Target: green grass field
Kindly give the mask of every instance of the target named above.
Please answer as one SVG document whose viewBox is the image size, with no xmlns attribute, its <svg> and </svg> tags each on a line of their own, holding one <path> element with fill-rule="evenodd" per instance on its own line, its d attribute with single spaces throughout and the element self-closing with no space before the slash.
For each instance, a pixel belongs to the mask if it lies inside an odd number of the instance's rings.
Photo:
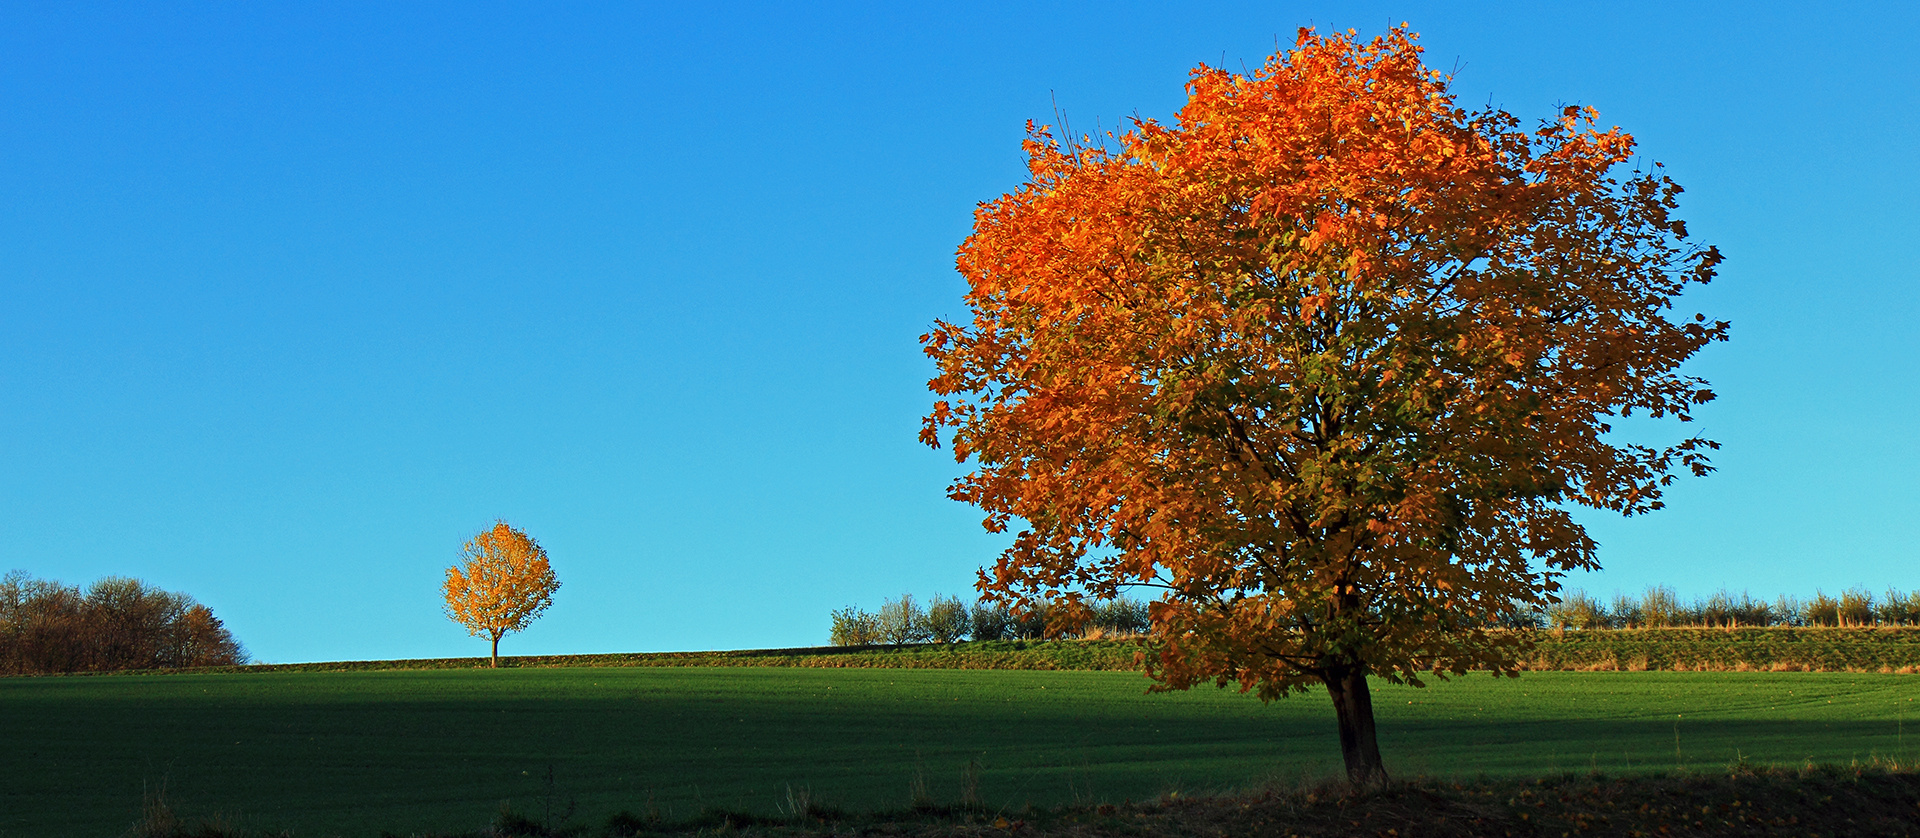
<svg viewBox="0 0 1920 838">
<path fill-rule="evenodd" d="M 0 679 L 0 836 L 114 835 L 137 819 L 143 791 L 162 787 L 175 812 L 192 817 L 223 815 L 239 825 L 293 829 L 300 836 L 477 829 L 506 802 L 539 818 L 545 799 L 577 801 L 576 821 L 598 822 L 620 809 L 682 819 L 708 806 L 772 813 L 791 789 L 807 788 L 815 801 L 855 810 L 905 807 L 918 781 L 935 801 L 957 801 L 969 761 L 978 766 L 978 795 L 988 805 L 1012 807 L 1239 789 L 1331 772 L 1338 767 L 1329 705 L 1321 694 L 1267 704 L 1227 690 L 1145 695 L 1142 675 L 1119 672 L 756 668 L 580 668 L 357 672 L 285 672 Z M 1381 687 L 1375 697 L 1389 768 L 1400 774 L 1459 775 L 1722 767 L 1742 757 L 1754 763 L 1839 762 L 1920 755 L 1920 726 L 1908 737 L 1920 677 L 1848 673 L 1541 672 L 1514 681 L 1478 676 L 1421 689 Z"/>
</svg>

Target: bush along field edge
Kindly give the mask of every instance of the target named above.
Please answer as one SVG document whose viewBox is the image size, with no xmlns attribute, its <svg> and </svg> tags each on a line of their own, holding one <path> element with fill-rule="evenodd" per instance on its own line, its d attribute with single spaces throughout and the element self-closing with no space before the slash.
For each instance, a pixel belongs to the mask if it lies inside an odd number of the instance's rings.
<svg viewBox="0 0 1920 838">
<path fill-rule="evenodd" d="M 1878 596 L 1863 588 L 1851 588 L 1834 597 L 1818 590 L 1809 598 L 1782 596 L 1770 601 L 1724 591 L 1685 602 L 1669 587 L 1655 585 L 1636 597 L 1617 593 L 1605 602 L 1580 590 L 1568 591 L 1546 608 L 1513 607 L 1500 617 L 1499 627 L 1514 629 L 1780 628 L 1920 627 L 1920 591 L 1905 593 L 1893 588 Z M 982 600 L 969 606 L 956 597 L 936 595 L 923 608 L 910 593 L 886 600 L 875 613 L 849 606 L 830 613 L 830 645 L 843 646 L 1012 639 L 1129 637 L 1146 633 L 1151 629 L 1148 603 L 1125 597 L 1092 601 L 1082 621 L 1066 624 L 1044 603 L 1030 610 L 1015 612 L 1003 604 Z"/>
</svg>

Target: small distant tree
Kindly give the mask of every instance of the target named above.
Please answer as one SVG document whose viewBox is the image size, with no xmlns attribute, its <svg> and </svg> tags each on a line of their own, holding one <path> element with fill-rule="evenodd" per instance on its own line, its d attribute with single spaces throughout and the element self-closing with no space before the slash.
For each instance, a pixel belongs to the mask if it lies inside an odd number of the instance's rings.
<svg viewBox="0 0 1920 838">
<path fill-rule="evenodd" d="M 500 520 L 490 528 L 477 534 L 464 545 L 462 561 L 447 570 L 443 590 L 447 615 L 468 629 L 471 636 L 487 636 L 491 642 L 490 666 L 498 667 L 498 644 L 505 634 L 521 631 L 551 606 L 553 595 L 561 585 L 549 565 L 546 552 L 532 537 Z"/>
<path fill-rule="evenodd" d="M 1122 597 L 1093 603 L 1089 628 L 1096 628 L 1106 634 L 1123 636 L 1144 634 L 1152 627 L 1147 603 Z"/>
<path fill-rule="evenodd" d="M 852 646 L 868 646 L 880 642 L 881 634 L 877 616 L 852 606 L 831 612 L 830 643 L 835 646 L 847 647 Z"/>
<path fill-rule="evenodd" d="M 1888 625 L 1920 625 L 1920 590 L 1907 595 L 1893 589 L 1889 589 L 1885 597 L 1876 608 L 1876 613 L 1881 623 Z"/>
<path fill-rule="evenodd" d="M 966 605 L 956 597 L 934 595 L 927 606 L 926 626 L 933 641 L 945 644 L 955 643 L 965 639 L 969 633 L 972 621 Z"/>
<path fill-rule="evenodd" d="M 1645 626 L 1645 612 L 1638 600 L 1626 594 L 1615 594 L 1612 605 L 1608 610 L 1610 617 L 1609 626 L 1615 628 L 1640 628 Z"/>
<path fill-rule="evenodd" d="M 928 628 L 926 611 L 908 594 L 902 594 L 899 598 L 885 601 L 878 614 L 879 630 L 883 641 L 890 644 L 906 644 L 927 642 L 933 638 Z"/>
<path fill-rule="evenodd" d="M 1561 596 L 1560 602 L 1549 605 L 1545 608 L 1546 620 L 1555 628 L 1569 628 L 1582 630 L 1607 628 L 1611 626 L 1611 617 L 1605 606 L 1582 591 L 1575 591 Z"/>
<path fill-rule="evenodd" d="M 970 609 L 971 623 L 971 635 L 974 640 L 985 641 L 1001 640 L 1010 634 L 1013 618 L 1009 608 L 1003 604 L 980 600 Z"/>
<path fill-rule="evenodd" d="M 1864 589 L 1856 588 L 1844 591 L 1841 596 L 1837 610 L 1838 624 L 1844 626 L 1868 626 L 1874 624 L 1874 598 L 1872 593 Z"/>
<path fill-rule="evenodd" d="M 1011 609 L 1007 632 L 1013 639 L 1032 640 L 1045 639 L 1048 635 L 1049 622 L 1054 610 L 1050 603 L 1043 601 L 1030 602 L 1026 607 Z M 1068 626 L 1055 634 L 1064 633 L 1076 627 Z"/>
</svg>

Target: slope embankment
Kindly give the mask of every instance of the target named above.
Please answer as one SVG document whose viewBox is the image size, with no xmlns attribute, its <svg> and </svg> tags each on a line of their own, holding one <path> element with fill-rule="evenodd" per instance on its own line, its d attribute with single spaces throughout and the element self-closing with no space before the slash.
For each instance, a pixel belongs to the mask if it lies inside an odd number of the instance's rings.
<svg viewBox="0 0 1920 838">
<path fill-rule="evenodd" d="M 1552 671 L 1791 671 L 1912 673 L 1920 670 L 1920 627 L 1775 627 L 1767 628 L 1686 628 L 1600 629 L 1534 632 L 1535 648 L 1523 658 L 1525 669 Z M 1041 641 L 984 641 L 896 646 L 828 647 L 724 651 L 525 656 L 501 657 L 503 667 L 761 667 L 1125 671 L 1140 668 L 1141 639 L 1065 640 Z M 486 657 L 247 665 L 194 670 L 239 672 L 464 669 L 488 666 Z"/>
</svg>

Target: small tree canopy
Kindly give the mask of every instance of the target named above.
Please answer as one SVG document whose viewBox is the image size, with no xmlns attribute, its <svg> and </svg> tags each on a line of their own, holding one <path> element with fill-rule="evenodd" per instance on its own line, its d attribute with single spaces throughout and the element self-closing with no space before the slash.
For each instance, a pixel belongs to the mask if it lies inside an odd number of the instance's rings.
<svg viewBox="0 0 1920 838">
<path fill-rule="evenodd" d="M 467 628 L 471 636 L 488 636 L 492 645 L 490 666 L 498 667 L 498 644 L 503 635 L 523 630 L 552 604 L 553 595 L 561 585 L 549 565 L 546 552 L 532 537 L 500 520 L 492 527 L 477 534 L 463 546 L 463 560 L 447 570 L 443 590 L 447 616 Z"/>
<path fill-rule="evenodd" d="M 1571 106 L 1531 131 L 1502 109 L 1457 107 L 1447 77 L 1424 67 L 1414 33 L 1398 27 L 1373 41 L 1301 30 L 1297 44 L 1246 75 L 1200 66 L 1173 125 L 1137 119 L 1125 135 L 1065 142 L 1030 124 L 1028 184 L 981 207 L 958 255 L 972 321 L 936 324 L 922 341 L 939 368 L 921 438 L 973 467 L 949 492 L 985 510 L 988 530 L 1021 529 L 978 587 L 1022 609 L 1048 601 L 1056 624 L 1083 622 L 1089 603 L 1137 585 L 1158 586 L 1149 670 L 1162 689 L 1232 683 L 1267 700 L 1325 683 L 1336 704 L 1350 777 L 1364 783 L 1382 777 L 1365 675 L 1409 683 L 1480 668 L 1513 674 L 1526 637 L 1492 629 L 1506 612 L 1550 604 L 1561 573 L 1597 567 L 1593 541 L 1567 511 L 1574 504 L 1632 514 L 1655 509 L 1675 470 L 1704 475 L 1712 442 L 1695 436 L 1661 448 L 1616 442 L 1609 422 L 1635 412 L 1685 421 L 1714 395 L 1679 364 L 1729 331 L 1728 323 L 1669 316 L 1684 288 L 1713 278 L 1719 252 L 1691 244 L 1673 211 L 1680 188 L 1656 167 L 1622 170 L 1636 151 L 1628 133 L 1596 127 L 1597 111 Z"/>
</svg>

